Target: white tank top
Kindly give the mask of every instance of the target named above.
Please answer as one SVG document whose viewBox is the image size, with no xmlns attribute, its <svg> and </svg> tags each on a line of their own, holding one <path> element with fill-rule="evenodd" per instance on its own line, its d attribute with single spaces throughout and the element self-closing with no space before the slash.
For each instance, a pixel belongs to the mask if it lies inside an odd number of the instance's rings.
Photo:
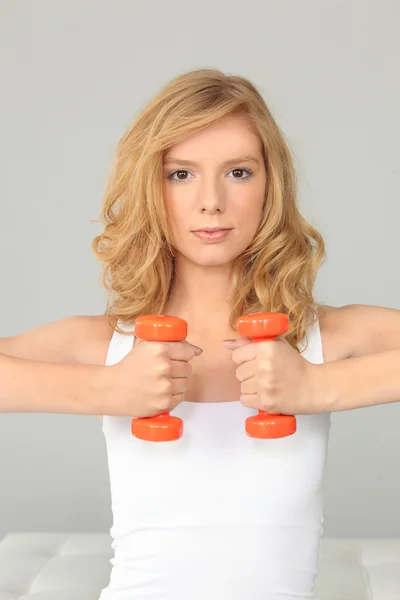
<svg viewBox="0 0 400 600">
<path fill-rule="evenodd" d="M 113 520 L 110 531 L 114 553 L 109 585 L 101 591 L 100 600 L 318 600 L 315 589 L 320 541 L 323 529 L 324 479 L 331 413 L 297 415 L 297 433 L 284 438 L 265 440 L 250 438 L 244 431 L 245 419 L 259 411 L 245 407 L 235 398 L 228 402 L 219 402 L 217 397 L 206 403 L 183 402 L 170 413 L 184 420 L 183 438 L 170 442 L 148 442 L 135 438 L 131 432 L 132 417 L 103 416 L 102 429 L 106 440 Z M 106 361 L 107 366 L 117 363 L 132 349 L 134 336 L 113 332 Z M 301 356 L 314 363 L 323 363 L 322 343 L 318 319 L 308 330 L 308 347 Z M 121 329 L 133 332 L 134 326 L 119 322 Z M 305 341 L 298 348 L 304 349 Z"/>
</svg>

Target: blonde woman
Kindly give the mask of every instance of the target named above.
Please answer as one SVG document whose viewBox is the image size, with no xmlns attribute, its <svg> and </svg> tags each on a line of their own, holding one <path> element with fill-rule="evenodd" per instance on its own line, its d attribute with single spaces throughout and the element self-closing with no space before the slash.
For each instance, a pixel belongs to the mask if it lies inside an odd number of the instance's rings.
<svg viewBox="0 0 400 600">
<path fill-rule="evenodd" d="M 312 288 L 325 253 L 323 238 L 297 210 L 295 172 L 287 142 L 257 88 L 244 77 L 229 76 L 211 68 L 184 73 L 170 81 L 147 105 L 119 142 L 100 215 L 105 230 L 93 240 L 93 250 L 103 266 L 103 281 L 109 292 L 105 315 L 72 316 L 0 341 L 0 409 L 4 412 L 44 412 L 104 415 L 102 425 L 107 449 L 113 512 L 111 577 L 99 600 L 273 600 L 316 599 L 319 543 L 323 529 L 324 479 L 331 412 L 398 400 L 400 396 L 400 315 L 395 309 L 357 305 L 335 307 L 316 302 Z M 236 319 L 242 315 L 264 311 L 286 313 L 290 330 L 275 341 L 255 344 L 237 334 Z M 185 342 L 149 342 L 134 336 L 135 317 L 148 314 L 164 314 L 184 318 L 189 326 Z M 149 417 L 167 411 L 184 419 L 184 435 L 172 443 L 150 443 L 132 436 L 131 417 Z M 244 435 L 244 420 L 261 408 L 271 413 L 296 414 L 297 432 L 280 439 L 260 440 Z"/>
</svg>

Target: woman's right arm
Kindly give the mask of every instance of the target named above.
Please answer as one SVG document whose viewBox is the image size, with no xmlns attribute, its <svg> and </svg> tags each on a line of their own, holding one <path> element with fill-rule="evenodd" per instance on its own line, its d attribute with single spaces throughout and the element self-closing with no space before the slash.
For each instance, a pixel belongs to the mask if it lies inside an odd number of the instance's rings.
<svg viewBox="0 0 400 600">
<path fill-rule="evenodd" d="M 35 412 L 97 415 L 101 411 L 105 390 L 104 370 L 108 367 L 88 364 L 61 364 L 23 359 L 5 354 L 0 354 L 0 413 Z"/>
<path fill-rule="evenodd" d="M 32 412 L 86 414 L 100 414 L 103 407 L 103 397 L 105 393 L 106 357 L 112 330 L 105 315 L 86 316 L 82 315 L 68 317 L 38 326 L 10 337 L 0 338 L 0 413 L 11 412 Z"/>
<path fill-rule="evenodd" d="M 185 340 L 169 343 L 140 340 L 122 360 L 112 365 L 105 365 L 113 329 L 104 315 L 90 317 L 72 317 L 56 322 L 43 325 L 10 338 L 0 338 L 0 412 L 36 412 L 143 417 L 154 416 L 173 409 L 183 400 L 183 394 L 187 390 L 191 373 L 190 361 L 202 352 Z"/>
</svg>

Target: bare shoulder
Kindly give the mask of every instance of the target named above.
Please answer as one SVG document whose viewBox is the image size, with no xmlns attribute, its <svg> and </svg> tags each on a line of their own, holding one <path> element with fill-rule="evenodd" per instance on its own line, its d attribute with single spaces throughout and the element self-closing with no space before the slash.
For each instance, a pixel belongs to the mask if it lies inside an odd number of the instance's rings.
<svg viewBox="0 0 400 600">
<path fill-rule="evenodd" d="M 350 352 L 347 341 L 347 337 L 342 327 L 343 315 L 346 306 L 337 307 L 329 305 L 318 305 L 318 315 L 322 341 L 323 348 L 324 362 L 329 362 L 349 358 Z"/>
<path fill-rule="evenodd" d="M 361 304 L 349 304 L 341 307 L 323 307 L 322 313 L 328 346 L 333 348 L 340 358 L 355 358 L 400 348 L 400 310 L 391 307 Z"/>
<path fill-rule="evenodd" d="M 113 333 L 113 326 L 109 323 L 106 315 L 97 315 L 93 316 L 85 315 L 74 315 L 41 324 L 7 337 L 0 337 L 0 352 L 23 359 L 39 361 L 72 364 L 76 363 L 89 364 L 105 364 L 107 349 Z M 115 325 L 115 318 L 111 318 L 111 323 Z"/>
</svg>

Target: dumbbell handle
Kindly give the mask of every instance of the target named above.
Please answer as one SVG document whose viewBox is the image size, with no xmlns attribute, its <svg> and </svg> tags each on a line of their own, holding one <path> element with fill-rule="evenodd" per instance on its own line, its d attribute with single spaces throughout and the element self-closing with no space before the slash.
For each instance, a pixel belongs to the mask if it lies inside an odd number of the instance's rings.
<svg viewBox="0 0 400 600">
<path fill-rule="evenodd" d="M 187 334 L 187 322 L 181 318 L 177 317 L 162 315 L 152 315 L 150 314 L 136 318 L 135 323 L 135 333 L 139 338 L 149 341 L 181 341 L 185 339 Z M 131 431 L 134 436 L 145 441 L 162 442 L 176 440 L 183 436 L 183 421 L 179 418 L 167 412 L 152 417 L 138 418 L 132 419 L 131 426 Z"/>
<path fill-rule="evenodd" d="M 242 316 L 238 319 L 237 324 L 238 333 L 242 336 L 251 339 L 253 343 L 267 341 L 276 341 L 277 335 L 280 335 L 288 330 L 289 323 L 287 315 L 283 313 L 261 312 Z M 293 415 L 271 414 L 266 411 L 260 409 L 257 415 L 247 418 L 245 424 L 245 432 L 251 437 L 263 439 L 278 438 L 285 437 L 293 434 L 296 430 L 296 420 Z"/>
</svg>

